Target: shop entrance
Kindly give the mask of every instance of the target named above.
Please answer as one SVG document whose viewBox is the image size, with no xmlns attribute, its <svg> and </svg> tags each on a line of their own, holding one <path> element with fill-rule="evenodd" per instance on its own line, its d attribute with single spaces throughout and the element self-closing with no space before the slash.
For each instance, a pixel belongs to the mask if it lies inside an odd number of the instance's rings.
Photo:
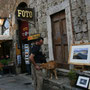
<svg viewBox="0 0 90 90">
<path fill-rule="evenodd" d="M 61 68 L 65 68 L 68 69 L 69 65 L 67 64 L 68 58 L 68 46 L 67 37 L 66 24 L 65 11 L 61 11 L 61 12 L 55 14 L 51 16 L 52 24 L 52 32 L 53 44 L 54 58 L 56 62 L 61 63 Z"/>
<path fill-rule="evenodd" d="M 18 27 L 19 27 L 17 31 L 16 32 L 16 41 L 17 39 L 16 44 L 16 53 L 17 57 L 16 55 L 17 59 L 17 64 L 19 67 L 20 69 L 21 67 L 21 73 L 29 72 L 27 73 L 30 74 L 30 68 L 29 55 L 29 45 L 27 39 L 27 38 L 29 35 L 29 28 L 28 21 L 23 19 L 17 19 Z M 23 9 L 27 7 L 27 4 L 23 2 L 19 4 L 17 8 L 18 9 L 19 8 L 23 8 Z"/>
</svg>

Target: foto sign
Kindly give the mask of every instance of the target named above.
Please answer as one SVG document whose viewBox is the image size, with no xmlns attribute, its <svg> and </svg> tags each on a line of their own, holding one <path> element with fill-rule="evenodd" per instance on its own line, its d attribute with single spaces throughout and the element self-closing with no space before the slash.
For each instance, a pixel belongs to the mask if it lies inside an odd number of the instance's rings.
<svg viewBox="0 0 90 90">
<path fill-rule="evenodd" d="M 16 11 L 16 17 L 19 19 L 30 20 L 34 20 L 34 9 L 32 8 L 18 8 Z"/>
</svg>

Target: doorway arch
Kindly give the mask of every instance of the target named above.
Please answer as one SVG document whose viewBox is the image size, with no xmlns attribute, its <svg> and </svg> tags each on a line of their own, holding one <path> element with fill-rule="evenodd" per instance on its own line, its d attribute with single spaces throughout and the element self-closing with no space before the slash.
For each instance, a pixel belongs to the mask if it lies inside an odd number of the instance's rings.
<svg viewBox="0 0 90 90">
<path fill-rule="evenodd" d="M 29 32 L 29 26 L 27 21 L 19 19 L 16 19 L 18 26 L 18 30 L 16 32 L 16 41 L 17 39 L 16 44 L 16 58 L 19 54 L 20 55 L 21 61 L 22 62 L 18 62 L 18 58 L 17 60 L 17 64 L 21 63 L 20 64 L 21 71 L 22 73 L 26 72 L 26 67 L 25 63 L 24 50 L 25 52 L 24 48 L 24 44 L 28 43 L 27 42 L 27 39 L 25 38 L 23 38 L 22 32 L 23 28 L 27 27 L 27 28 Z M 21 2 L 17 7 L 17 9 L 20 8 L 27 8 L 28 7 L 26 3 L 25 2 Z"/>
</svg>

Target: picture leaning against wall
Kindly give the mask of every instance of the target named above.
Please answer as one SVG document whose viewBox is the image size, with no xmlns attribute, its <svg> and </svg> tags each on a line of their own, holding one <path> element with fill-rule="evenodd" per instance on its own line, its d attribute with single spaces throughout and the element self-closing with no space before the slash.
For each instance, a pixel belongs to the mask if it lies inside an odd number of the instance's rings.
<svg viewBox="0 0 90 90">
<path fill-rule="evenodd" d="M 90 65 L 90 44 L 79 44 L 77 45 L 71 45 L 69 52 L 69 57 L 68 62 L 69 64 L 82 65 Z"/>
</svg>

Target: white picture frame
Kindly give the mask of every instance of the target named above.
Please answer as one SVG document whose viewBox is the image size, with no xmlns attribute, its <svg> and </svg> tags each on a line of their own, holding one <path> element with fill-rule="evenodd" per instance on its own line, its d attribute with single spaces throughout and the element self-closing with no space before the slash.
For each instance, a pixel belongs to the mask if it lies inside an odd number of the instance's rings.
<svg viewBox="0 0 90 90">
<path fill-rule="evenodd" d="M 76 83 L 76 86 L 80 87 L 85 88 L 87 89 L 88 87 L 90 78 L 89 77 L 83 76 L 80 75 L 80 77 L 79 75 Z"/>
<path fill-rule="evenodd" d="M 80 65 L 90 65 L 90 44 L 80 44 L 78 45 L 72 45 L 70 48 L 69 57 L 68 62 L 69 64 Z"/>
</svg>

